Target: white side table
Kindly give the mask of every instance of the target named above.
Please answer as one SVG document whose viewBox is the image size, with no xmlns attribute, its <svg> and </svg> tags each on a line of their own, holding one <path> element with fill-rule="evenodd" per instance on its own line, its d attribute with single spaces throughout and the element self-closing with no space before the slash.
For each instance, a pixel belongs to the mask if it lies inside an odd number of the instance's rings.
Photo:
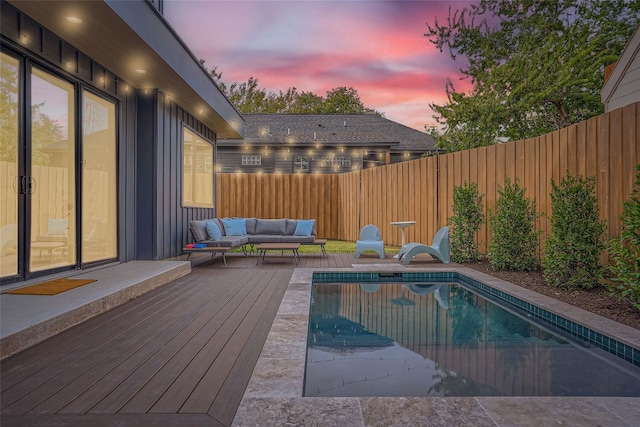
<svg viewBox="0 0 640 427">
<path fill-rule="evenodd" d="M 399 227 L 401 230 L 402 236 L 401 243 L 402 243 L 401 247 L 405 247 L 404 246 L 406 242 L 405 237 L 405 229 L 415 224 L 415 221 L 399 221 L 395 222 L 390 222 L 390 224 Z M 394 258 L 398 258 L 398 255 L 395 255 Z"/>
</svg>

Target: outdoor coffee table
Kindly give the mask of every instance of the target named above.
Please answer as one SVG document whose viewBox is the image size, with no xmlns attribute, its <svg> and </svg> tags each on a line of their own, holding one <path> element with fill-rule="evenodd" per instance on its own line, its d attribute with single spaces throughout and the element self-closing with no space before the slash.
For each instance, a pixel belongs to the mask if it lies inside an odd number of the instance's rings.
<svg viewBox="0 0 640 427">
<path fill-rule="evenodd" d="M 192 252 L 200 252 L 211 253 L 211 258 L 213 259 L 216 253 L 220 253 L 223 259 L 224 265 L 227 266 L 226 258 L 225 253 L 231 248 L 227 247 L 207 247 L 203 248 L 183 248 L 183 252 L 188 254 L 187 260 L 190 260 Z"/>
<path fill-rule="evenodd" d="M 255 265 L 258 265 L 262 259 L 263 263 L 264 262 L 266 251 L 281 251 L 282 253 L 285 251 L 292 251 L 296 265 L 299 261 L 299 254 L 298 252 L 300 245 L 299 243 L 262 243 L 257 246 L 258 259 Z"/>
<path fill-rule="evenodd" d="M 313 242 L 303 243 L 303 245 L 311 245 L 320 246 L 323 258 L 327 256 L 325 246 L 327 242 L 327 239 L 315 239 Z"/>
<path fill-rule="evenodd" d="M 31 241 L 31 249 L 32 251 L 36 250 L 40 252 L 40 258 L 42 258 L 42 251 L 47 251 L 51 262 L 53 261 L 53 252 L 58 249 L 64 248 L 66 246 L 65 243 L 52 241 Z"/>
</svg>

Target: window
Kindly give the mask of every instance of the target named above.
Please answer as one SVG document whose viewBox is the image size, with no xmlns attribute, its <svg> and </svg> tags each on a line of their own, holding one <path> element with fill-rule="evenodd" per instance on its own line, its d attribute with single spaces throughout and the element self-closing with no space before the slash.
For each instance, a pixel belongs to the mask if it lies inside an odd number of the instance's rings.
<svg viewBox="0 0 640 427">
<path fill-rule="evenodd" d="M 201 207 L 214 208 L 214 189 L 213 146 L 210 142 L 197 135 L 192 131 L 184 127 L 183 130 L 183 206 L 194 207 Z"/>
<path fill-rule="evenodd" d="M 242 163 L 241 161 L 242 166 L 254 166 L 261 165 L 261 155 L 242 155 Z"/>
<path fill-rule="evenodd" d="M 294 159 L 294 164 L 293 168 L 294 172 L 300 172 L 307 173 L 310 171 L 309 162 L 309 157 L 305 156 L 295 156 Z"/>
<path fill-rule="evenodd" d="M 351 167 L 351 156 L 331 156 L 329 157 L 323 157 L 321 160 L 321 166 L 340 166 Z"/>
</svg>

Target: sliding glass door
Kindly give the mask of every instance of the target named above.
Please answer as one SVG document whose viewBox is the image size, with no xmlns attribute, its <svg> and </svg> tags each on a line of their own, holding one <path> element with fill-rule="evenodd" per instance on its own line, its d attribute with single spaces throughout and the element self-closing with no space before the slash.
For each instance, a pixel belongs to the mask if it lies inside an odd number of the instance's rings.
<svg viewBox="0 0 640 427">
<path fill-rule="evenodd" d="M 17 59 L 4 53 L 0 53 L 0 190 L 0 277 L 18 276 L 18 220 L 19 178 L 18 171 L 19 151 L 19 79 L 20 63 Z"/>
<path fill-rule="evenodd" d="M 29 270 L 33 272 L 76 264 L 76 206 L 75 107 L 75 85 L 33 66 L 30 76 L 31 96 L 31 124 L 30 129 L 31 139 L 27 178 L 30 204 L 30 247 Z"/>
<path fill-rule="evenodd" d="M 117 103 L 82 88 L 81 84 L 69 81 L 16 55 L 3 51 L 0 55 L 0 193 L 0 278 L 5 284 L 110 260 L 117 259 Z"/>
<path fill-rule="evenodd" d="M 116 107 L 113 103 L 84 90 L 83 95 L 83 109 L 82 113 L 83 121 L 82 162 L 82 230 L 81 255 L 83 264 L 117 257 L 117 213 L 116 136 Z"/>
</svg>

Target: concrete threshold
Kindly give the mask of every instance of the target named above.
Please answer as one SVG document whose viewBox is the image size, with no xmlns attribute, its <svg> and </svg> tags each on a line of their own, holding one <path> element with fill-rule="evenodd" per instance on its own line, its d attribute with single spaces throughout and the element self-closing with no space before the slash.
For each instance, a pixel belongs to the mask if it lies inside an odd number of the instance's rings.
<svg viewBox="0 0 640 427">
<path fill-rule="evenodd" d="M 95 282 L 53 296 L 0 294 L 0 360 L 21 351 L 86 320 L 109 310 L 187 274 L 191 273 L 191 264 L 187 261 L 133 261 L 79 273 L 72 276 L 76 279 L 95 279 Z M 52 278 L 40 278 L 41 283 Z"/>
</svg>

